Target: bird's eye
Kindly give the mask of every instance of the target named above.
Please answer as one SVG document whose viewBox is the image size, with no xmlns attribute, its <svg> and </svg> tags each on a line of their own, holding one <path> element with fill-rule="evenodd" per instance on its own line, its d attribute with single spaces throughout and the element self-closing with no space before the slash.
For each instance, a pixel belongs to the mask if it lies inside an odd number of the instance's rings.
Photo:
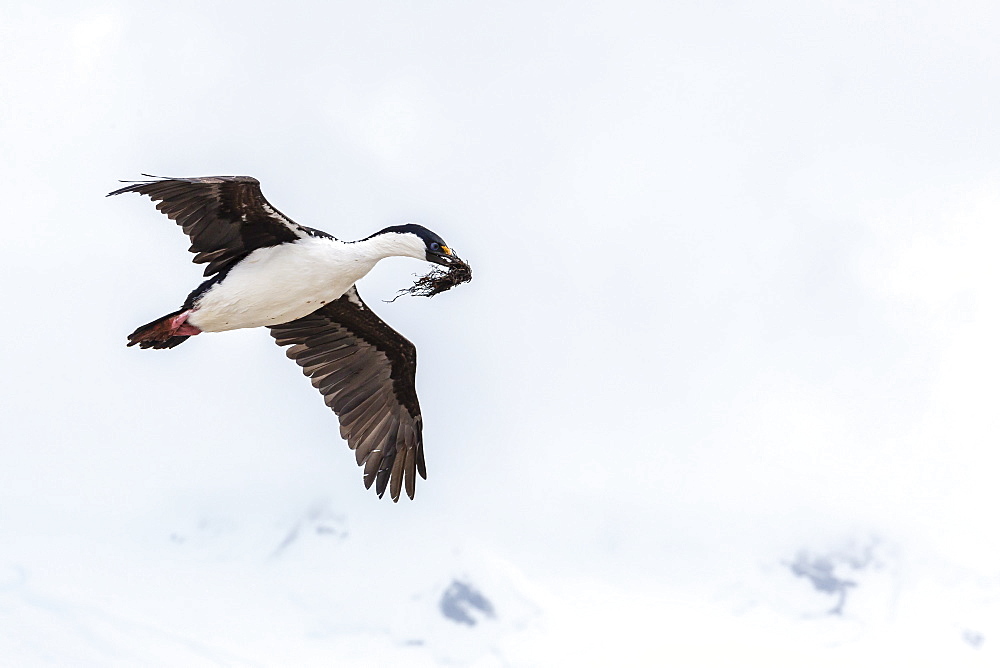
<svg viewBox="0 0 1000 668">
<path fill-rule="evenodd" d="M 429 249 L 436 252 L 441 250 L 441 245 L 436 242 L 431 242 L 429 245 Z"/>
</svg>

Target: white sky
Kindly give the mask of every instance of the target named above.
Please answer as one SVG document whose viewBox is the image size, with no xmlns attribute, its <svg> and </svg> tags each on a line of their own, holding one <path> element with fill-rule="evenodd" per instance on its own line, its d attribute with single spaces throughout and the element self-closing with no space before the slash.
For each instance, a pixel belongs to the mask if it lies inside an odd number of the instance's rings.
<svg viewBox="0 0 1000 668">
<path fill-rule="evenodd" d="M 474 545 L 511 562 L 540 582 L 568 578 L 672 593 L 765 556 L 777 558 L 860 531 L 893 537 L 995 578 L 1000 542 L 995 525 L 1000 354 L 996 254 L 1000 208 L 1000 46 L 996 3 L 951 2 L 421 3 L 14 2 L 0 9 L 0 180 L 4 266 L 0 494 L 6 542 L 43 533 L 57 549 L 95 531 L 129 544 L 131 526 L 157 526 L 163 517 L 223 514 L 250 526 L 261 507 L 293 508 L 326 498 L 370 541 L 370 553 L 432 555 L 440 545 Z M 350 240 L 402 221 L 421 222 L 442 235 L 475 268 L 475 282 L 433 299 L 380 304 L 425 267 L 404 259 L 382 264 L 360 288 L 384 319 L 418 345 L 429 477 L 413 502 L 390 503 L 369 493 L 319 396 L 262 330 L 205 336 L 167 353 L 125 349 L 126 333 L 175 307 L 200 280 L 181 233 L 145 199 L 102 196 L 139 172 L 170 175 L 251 174 L 272 203 L 297 221 Z"/>
</svg>

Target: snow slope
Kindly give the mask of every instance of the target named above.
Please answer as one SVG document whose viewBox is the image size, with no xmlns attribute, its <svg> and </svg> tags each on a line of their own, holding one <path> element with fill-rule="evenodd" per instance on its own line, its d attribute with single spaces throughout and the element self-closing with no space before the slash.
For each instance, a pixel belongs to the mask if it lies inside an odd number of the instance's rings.
<svg viewBox="0 0 1000 668">
<path fill-rule="evenodd" d="M 354 531 L 346 514 L 320 499 L 291 513 L 263 512 L 261 502 L 253 510 L 144 518 L 148 524 L 131 523 L 118 535 L 23 535 L 0 569 L 0 664 L 7 666 L 406 666 L 659 665 L 902 665 L 996 665 L 1000 607 L 1000 578 L 990 579 L 872 536 L 761 560 L 730 558 L 732 570 L 688 587 L 666 588 L 652 576 L 649 587 L 615 587 L 604 581 L 568 577 L 533 580 L 504 558 L 472 545 L 446 545 L 380 554 L 365 544 L 367 531 Z"/>
</svg>

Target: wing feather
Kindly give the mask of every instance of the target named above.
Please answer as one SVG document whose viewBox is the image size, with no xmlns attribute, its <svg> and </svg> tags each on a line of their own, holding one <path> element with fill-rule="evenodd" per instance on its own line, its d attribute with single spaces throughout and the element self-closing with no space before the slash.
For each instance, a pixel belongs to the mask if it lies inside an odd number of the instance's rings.
<svg viewBox="0 0 1000 668">
<path fill-rule="evenodd" d="M 224 271 L 254 250 L 317 235 L 326 234 L 299 225 L 279 212 L 263 197 L 258 179 L 247 176 L 216 176 L 191 178 L 161 178 L 133 183 L 110 193 L 109 196 L 132 192 L 148 196 L 156 203 L 156 208 L 178 224 L 191 240 L 190 252 L 195 253 L 194 263 L 207 264 L 204 275 L 209 276 Z"/>
<path fill-rule="evenodd" d="M 362 426 L 365 421 L 369 420 L 379 411 L 383 408 L 386 402 L 386 395 L 381 391 L 374 393 L 356 406 L 345 410 L 340 416 L 341 425 L 346 429 L 350 429 L 353 426 Z"/>
</svg>

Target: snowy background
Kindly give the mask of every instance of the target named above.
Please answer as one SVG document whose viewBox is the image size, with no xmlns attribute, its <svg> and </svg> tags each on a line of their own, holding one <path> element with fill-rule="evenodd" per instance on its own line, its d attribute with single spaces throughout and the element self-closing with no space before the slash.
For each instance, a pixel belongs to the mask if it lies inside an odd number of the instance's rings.
<svg viewBox="0 0 1000 668">
<path fill-rule="evenodd" d="M 1000 534 L 997 530 L 1000 339 L 997 250 L 1000 239 L 1000 8 L 993 2 L 171 2 L 14 2 L 0 6 L 0 205 L 3 324 L 0 466 L 0 666 L 756 665 L 1000 665 Z M 260 178 L 267 199 L 295 220 L 351 240 L 408 220 L 430 226 L 473 265 L 475 281 L 438 297 L 382 303 L 426 267 L 412 260 L 385 261 L 360 287 L 369 304 L 418 346 L 429 480 L 397 505 L 368 492 L 331 412 L 264 330 L 204 336 L 170 352 L 126 350 L 124 337 L 135 327 L 175 308 L 200 280 L 182 234 L 143 197 L 103 195 L 141 172 L 171 175 L 249 174 Z"/>
</svg>

